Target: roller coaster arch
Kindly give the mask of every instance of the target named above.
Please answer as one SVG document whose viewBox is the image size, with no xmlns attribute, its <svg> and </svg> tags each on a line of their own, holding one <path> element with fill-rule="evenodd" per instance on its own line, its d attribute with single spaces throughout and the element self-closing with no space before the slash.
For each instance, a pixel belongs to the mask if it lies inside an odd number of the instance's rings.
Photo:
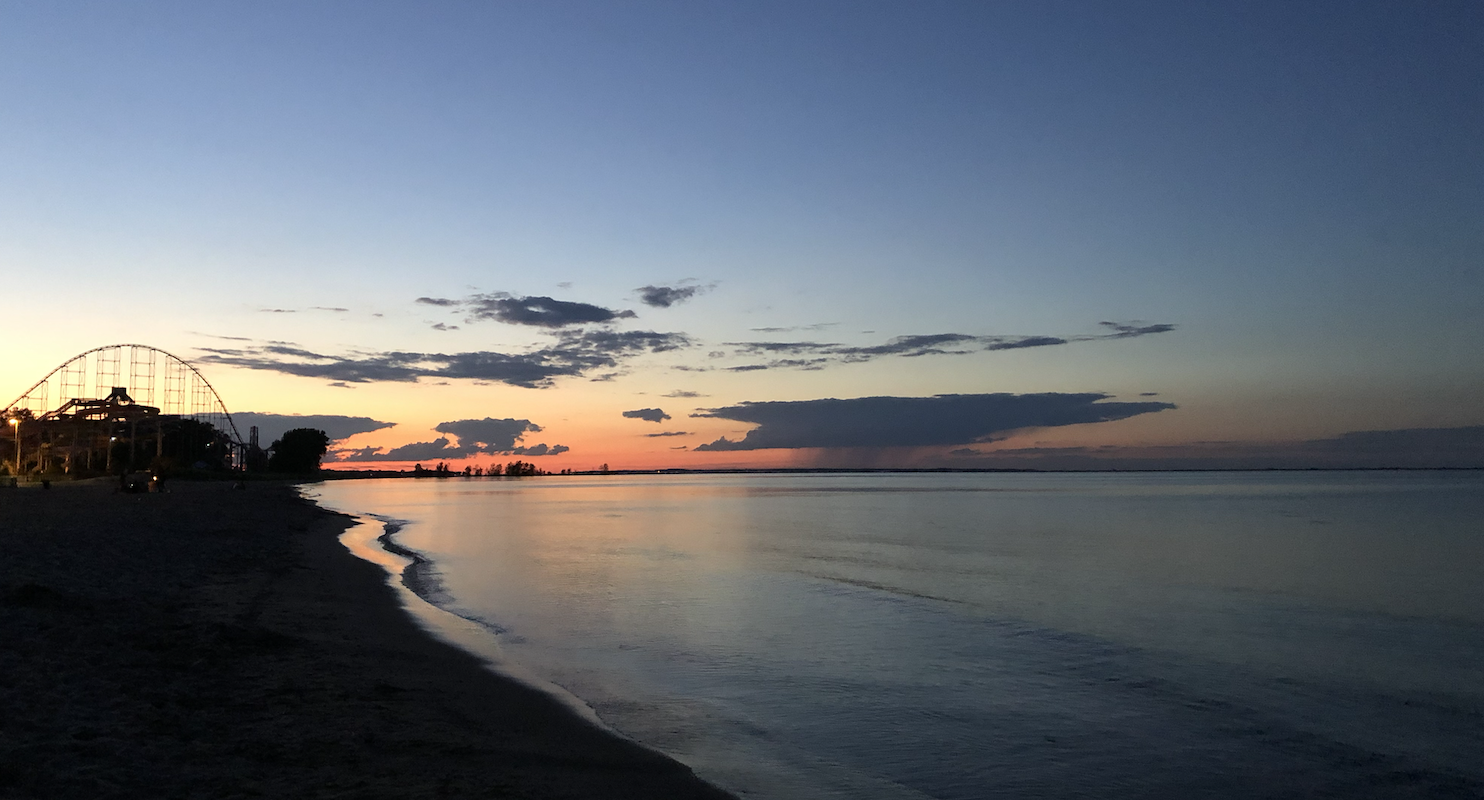
<svg viewBox="0 0 1484 800">
<path fill-rule="evenodd" d="M 43 418 L 55 412 L 48 402 L 54 384 L 57 390 L 58 408 L 69 400 L 102 400 L 121 386 L 136 403 L 158 407 L 161 413 L 207 422 L 229 437 L 240 448 L 244 443 L 223 400 L 203 374 L 188 362 L 162 349 L 140 344 L 124 343 L 96 347 L 68 359 L 33 385 L 5 408 L 6 416 L 24 408 L 34 416 Z"/>
</svg>

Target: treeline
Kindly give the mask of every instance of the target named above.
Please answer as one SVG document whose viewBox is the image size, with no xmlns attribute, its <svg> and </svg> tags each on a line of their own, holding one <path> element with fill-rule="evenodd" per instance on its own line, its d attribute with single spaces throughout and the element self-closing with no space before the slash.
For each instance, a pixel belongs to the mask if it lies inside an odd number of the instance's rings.
<svg viewBox="0 0 1484 800">
<path fill-rule="evenodd" d="M 460 471 L 453 470 L 445 461 L 430 469 L 419 463 L 414 466 L 413 475 L 420 477 L 450 477 L 458 475 L 466 477 L 523 477 L 538 476 L 551 474 L 532 463 L 516 460 L 504 465 L 492 464 L 486 467 L 472 465 L 466 466 Z M 563 469 L 563 474 L 569 471 Z"/>
</svg>

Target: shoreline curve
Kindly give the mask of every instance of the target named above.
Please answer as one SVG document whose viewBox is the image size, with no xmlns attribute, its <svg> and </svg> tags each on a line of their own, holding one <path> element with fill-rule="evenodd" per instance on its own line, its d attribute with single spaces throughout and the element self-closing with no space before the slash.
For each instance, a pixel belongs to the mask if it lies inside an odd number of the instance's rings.
<svg viewBox="0 0 1484 800">
<path fill-rule="evenodd" d="M 121 495 L 105 484 L 0 490 L 0 635 L 8 646 L 0 649 L 0 795 L 62 797 L 239 796 L 309 797 L 731 798 L 678 762 L 594 725 L 548 694 L 490 670 L 481 659 L 426 633 L 403 608 L 383 568 L 352 555 L 337 539 L 352 522 L 299 496 L 291 484 L 248 483 L 246 491 L 233 491 L 229 483 L 179 482 L 163 494 Z"/>
</svg>

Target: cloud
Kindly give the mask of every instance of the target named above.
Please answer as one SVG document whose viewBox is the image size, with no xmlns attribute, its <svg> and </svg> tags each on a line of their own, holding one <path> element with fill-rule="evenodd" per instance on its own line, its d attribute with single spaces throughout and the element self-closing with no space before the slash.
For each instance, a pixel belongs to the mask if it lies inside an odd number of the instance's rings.
<svg viewBox="0 0 1484 800">
<path fill-rule="evenodd" d="M 664 394 L 663 397 L 670 398 L 698 398 L 708 396 L 698 392 L 683 390 L 674 390 L 674 391 Z"/>
<path fill-rule="evenodd" d="M 1484 468 L 1484 425 L 1449 428 L 1426 428 L 1356 431 L 1333 437 L 1277 442 L 1225 441 L 1162 445 L 1111 445 L 1096 447 L 999 447 L 995 449 L 952 451 L 959 467 L 1077 470 L 1116 469 L 1391 469 Z"/>
<path fill-rule="evenodd" d="M 840 323 L 830 322 L 826 323 L 817 323 L 805 325 L 780 327 L 775 326 L 767 327 L 756 327 L 748 329 L 754 332 L 767 333 L 778 333 L 802 331 L 819 331 L 836 326 Z M 872 333 L 868 331 L 865 333 Z"/>
<path fill-rule="evenodd" d="M 720 439 L 694 448 L 699 451 L 726 451 L 783 448 L 847 448 L 914 447 L 962 444 L 990 441 L 998 434 L 1021 429 L 1112 421 L 1171 408 L 1173 404 L 1157 402 L 1106 402 L 1109 395 L 1098 393 L 1072 393 L 1012 394 L 987 394 L 752 402 L 712 409 L 691 416 L 725 419 L 758 425 L 739 440 Z"/>
<path fill-rule="evenodd" d="M 812 359 L 779 359 L 766 364 L 758 364 L 740 365 L 726 368 L 727 371 L 740 372 L 747 372 L 778 368 L 796 368 L 809 371 L 820 370 L 830 363 L 831 359 L 821 358 Z"/>
<path fill-rule="evenodd" d="M 690 432 L 682 431 L 667 431 L 663 432 L 644 434 L 643 435 L 649 438 L 657 438 L 668 437 L 685 436 L 694 435 Z"/>
<path fill-rule="evenodd" d="M 943 355 L 957 355 L 1064 345 L 1076 342 L 1123 339 L 1173 331 L 1177 326 L 1168 323 L 1150 324 L 1102 322 L 1105 333 L 1065 336 L 1033 335 L 1024 336 L 951 333 L 907 335 L 894 337 L 879 345 L 851 346 L 836 342 L 802 341 L 771 342 L 767 341 L 729 342 L 723 344 L 735 348 L 733 355 L 774 357 L 765 362 L 728 367 L 730 371 L 754 371 L 766 369 L 793 369 L 816 370 L 834 363 L 860 363 L 884 357 L 917 357 Z M 758 330 L 778 332 L 793 329 L 771 328 Z"/>
<path fill-rule="evenodd" d="M 1107 321 L 1098 323 L 1113 332 L 1096 338 L 1128 338 L 1171 331 L 1175 329 L 1175 325 L 1166 323 L 1152 324 L 1142 324 L 1137 322 L 1127 323 L 1122 323 Z"/>
<path fill-rule="evenodd" d="M 689 346 L 693 341 L 683 333 L 659 333 L 651 331 L 623 331 L 593 330 L 582 332 L 564 332 L 558 337 L 557 351 L 569 353 L 590 353 L 623 354 L 642 352 L 667 352 Z"/>
<path fill-rule="evenodd" d="M 297 309 L 267 308 L 262 308 L 258 310 L 261 313 L 271 313 L 280 314 L 297 313 Z"/>
<path fill-rule="evenodd" d="M 309 310 L 314 310 L 332 312 L 349 312 L 350 308 L 340 307 L 311 306 Z"/>
<path fill-rule="evenodd" d="M 677 303 L 683 302 L 705 291 L 709 287 L 693 286 L 662 286 L 648 285 L 635 290 L 640 294 L 641 301 L 647 305 L 660 308 L 668 308 Z"/>
<path fill-rule="evenodd" d="M 551 345 L 516 354 L 480 351 L 447 354 L 397 351 L 362 353 L 341 356 L 316 353 L 284 342 L 241 348 L 196 348 L 203 354 L 197 361 L 349 383 L 386 382 L 412 382 L 421 379 L 467 379 L 532 388 L 549 388 L 557 377 L 582 377 L 592 372 L 617 369 L 624 360 L 646 353 L 666 352 L 690 346 L 693 341 L 684 334 L 647 331 L 563 331 Z"/>
<path fill-rule="evenodd" d="M 332 383 L 326 384 L 330 387 L 335 388 L 349 388 L 347 389 L 355 388 L 346 383 L 342 381 L 330 382 Z"/>
<path fill-rule="evenodd" d="M 471 419 L 443 422 L 434 427 L 434 431 L 455 436 L 460 447 L 470 453 L 509 453 L 528 432 L 540 432 L 542 428 L 528 420 L 507 418 L 501 419 L 487 417 L 482 419 Z"/>
<path fill-rule="evenodd" d="M 332 415 L 291 415 L 257 412 L 236 412 L 231 415 L 235 425 L 245 438 L 251 426 L 259 427 L 260 442 L 266 447 L 289 430 L 296 428 L 312 428 L 323 430 L 330 438 L 332 442 L 346 439 L 357 434 L 393 427 L 397 423 L 380 421 L 367 417 Z"/>
<path fill-rule="evenodd" d="M 794 354 L 823 352 L 832 353 L 843 346 L 837 343 L 824 343 L 809 341 L 786 341 L 784 342 L 726 342 L 725 345 L 738 348 L 740 352 L 750 354 Z"/>
<path fill-rule="evenodd" d="M 430 442 L 416 442 L 396 447 L 382 454 L 375 454 L 362 458 L 344 458 L 340 460 L 390 461 L 416 461 L 459 458 L 467 455 L 459 448 L 450 446 L 450 440 L 445 436 Z"/>
<path fill-rule="evenodd" d="M 532 445 L 519 444 L 527 433 L 542 432 L 542 427 L 524 419 L 486 417 L 481 419 L 468 419 L 442 422 L 435 426 L 434 431 L 448 435 L 429 442 L 415 442 L 399 446 L 384 452 L 378 447 L 338 450 L 333 452 L 334 460 L 345 462 L 367 462 L 444 460 L 465 458 L 477 455 L 507 455 L 540 456 L 557 455 L 571 451 L 566 445 L 541 443 Z"/>
<path fill-rule="evenodd" d="M 511 324 L 556 328 L 595 323 L 604 323 L 619 319 L 636 317 L 632 311 L 617 311 L 592 304 L 556 300 L 545 296 L 516 297 L 507 293 L 495 293 L 474 295 L 461 302 L 475 319 L 491 319 Z"/>
<path fill-rule="evenodd" d="M 329 461 L 352 461 L 379 460 L 380 456 L 374 456 L 383 448 L 371 446 L 371 447 L 332 450 L 326 456 L 324 460 Z"/>
<path fill-rule="evenodd" d="M 1309 440 L 1303 444 L 1309 451 L 1330 455 L 1338 455 L 1373 463 L 1378 459 L 1402 466 L 1426 464 L 1449 466 L 1484 466 L 1484 425 L 1448 428 L 1423 428 L 1357 431 L 1328 439 Z"/>
<path fill-rule="evenodd" d="M 658 408 L 645 408 L 643 409 L 631 410 L 622 412 L 623 418 L 638 419 L 658 423 L 672 418 L 662 410 Z"/>
<path fill-rule="evenodd" d="M 340 462 L 398 462 L 461 459 L 480 454 L 515 455 L 535 457 L 558 455 L 570 451 L 569 447 L 561 444 L 549 445 L 542 443 L 530 446 L 519 446 L 496 452 L 460 447 L 452 444 L 446 436 L 430 442 L 414 442 L 383 452 L 381 447 L 372 447 L 332 451 L 330 460 Z"/>
<path fill-rule="evenodd" d="M 466 309 L 470 320 L 492 320 L 506 323 L 555 329 L 581 325 L 606 323 L 621 319 L 635 318 L 637 314 L 628 310 L 615 310 L 588 303 L 558 300 L 547 296 L 516 296 L 506 292 L 494 292 L 471 295 L 462 299 L 431 297 L 418 297 L 416 303 L 440 307 Z M 693 293 L 700 287 L 691 287 Z"/>
<path fill-rule="evenodd" d="M 1008 350 L 1061 345 L 1066 344 L 1070 341 L 1064 338 L 1049 336 L 1031 336 L 1025 337 L 1008 339 L 992 342 L 985 345 L 984 349 L 988 351 Z"/>
<path fill-rule="evenodd" d="M 271 371 L 347 384 L 375 382 L 414 382 L 425 379 L 462 379 L 532 388 L 548 388 L 561 377 L 581 377 L 596 381 L 608 381 L 626 373 L 623 362 L 645 353 L 662 353 L 695 346 L 697 342 L 685 333 L 577 327 L 589 322 L 634 316 L 593 305 L 495 293 L 459 301 L 419 297 L 419 302 L 470 308 L 474 318 L 498 318 L 548 329 L 550 343 L 514 353 L 487 351 L 440 353 L 392 351 L 335 354 L 317 353 L 286 341 L 238 347 L 198 348 L 203 362 Z M 672 369 L 691 372 L 719 371 L 748 372 L 776 369 L 820 370 L 839 364 L 863 362 L 885 357 L 922 357 L 1057 346 L 1078 342 L 1130 338 L 1175 330 L 1174 324 L 1101 323 L 1108 332 L 1075 336 L 1021 336 L 944 333 L 896 336 L 878 345 L 859 346 L 815 340 L 730 342 L 731 350 L 709 350 L 706 357 L 711 365 L 671 364 Z M 444 331 L 458 330 L 457 326 L 438 322 L 431 327 Z M 758 358 L 748 363 L 726 363 L 737 356 Z M 702 395 L 671 393 L 675 398 Z"/>
<path fill-rule="evenodd" d="M 569 447 L 560 444 L 549 446 L 543 443 L 528 447 L 518 447 L 511 450 L 510 454 L 516 455 L 533 456 L 537 456 L 558 455 L 562 453 L 570 451 Z"/>
</svg>

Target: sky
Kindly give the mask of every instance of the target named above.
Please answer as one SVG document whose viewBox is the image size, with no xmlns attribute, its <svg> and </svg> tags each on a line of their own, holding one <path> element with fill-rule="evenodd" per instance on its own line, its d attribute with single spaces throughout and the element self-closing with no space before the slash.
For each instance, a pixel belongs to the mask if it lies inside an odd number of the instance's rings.
<svg viewBox="0 0 1484 800">
<path fill-rule="evenodd" d="M 1484 5 L 1477 2 L 574 2 L 0 2 L 0 326 L 7 344 L 0 380 L 5 403 L 71 357 L 95 346 L 135 341 L 173 352 L 208 375 L 232 413 L 274 436 L 306 417 L 335 436 L 333 467 L 394 467 L 446 459 L 455 467 L 528 458 L 543 468 L 866 467 L 1484 466 L 1484 84 Z"/>
</svg>

